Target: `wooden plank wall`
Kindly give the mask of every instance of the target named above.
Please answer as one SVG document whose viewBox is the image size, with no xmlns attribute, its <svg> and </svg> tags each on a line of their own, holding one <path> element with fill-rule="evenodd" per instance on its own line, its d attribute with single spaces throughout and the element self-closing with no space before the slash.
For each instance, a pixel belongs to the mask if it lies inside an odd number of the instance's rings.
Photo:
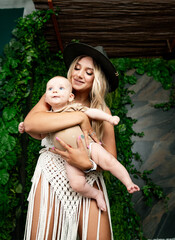
<svg viewBox="0 0 175 240">
<path fill-rule="evenodd" d="M 103 45 L 110 58 L 111 57 L 130 57 L 157 56 L 164 55 L 170 52 L 173 39 L 175 39 L 175 1 L 166 0 L 139 0 L 135 1 L 131 0 L 122 0 L 124 1 L 115 0 L 53 0 L 53 4 L 55 11 L 58 6 L 60 10 L 57 20 L 59 25 L 61 37 L 64 46 L 73 39 L 81 40 L 80 41 L 94 46 L 99 45 Z M 52 21 L 46 26 L 46 36 L 51 46 L 52 51 L 58 50 L 58 46 Z M 47 0 L 33 0 L 35 5 L 36 9 L 49 9 Z"/>
</svg>

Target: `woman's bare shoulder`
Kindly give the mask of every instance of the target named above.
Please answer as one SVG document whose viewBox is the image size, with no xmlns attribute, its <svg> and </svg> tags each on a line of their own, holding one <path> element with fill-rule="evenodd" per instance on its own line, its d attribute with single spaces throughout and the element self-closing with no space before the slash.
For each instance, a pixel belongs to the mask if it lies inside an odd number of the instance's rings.
<svg viewBox="0 0 175 240">
<path fill-rule="evenodd" d="M 106 106 L 105 111 L 107 113 L 111 115 L 111 111 L 110 111 L 109 107 Z"/>
</svg>

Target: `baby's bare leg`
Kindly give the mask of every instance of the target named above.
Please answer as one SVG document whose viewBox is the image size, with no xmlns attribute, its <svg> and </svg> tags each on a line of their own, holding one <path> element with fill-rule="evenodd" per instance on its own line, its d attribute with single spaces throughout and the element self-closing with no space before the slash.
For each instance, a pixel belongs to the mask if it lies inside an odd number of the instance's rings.
<svg viewBox="0 0 175 240">
<path fill-rule="evenodd" d="M 106 211 L 106 205 L 102 191 L 90 186 L 86 181 L 85 176 L 85 174 L 80 170 L 70 165 L 66 162 L 65 165 L 66 170 L 70 185 L 74 191 L 79 193 L 85 197 L 96 199 L 98 207 L 103 211 Z"/>
<path fill-rule="evenodd" d="M 100 145 L 96 143 L 92 143 L 91 148 L 91 156 L 94 161 L 103 169 L 109 171 L 125 185 L 128 191 L 128 192 L 132 193 L 140 190 L 138 186 L 133 183 L 126 169 L 113 155 L 108 152 Z"/>
</svg>

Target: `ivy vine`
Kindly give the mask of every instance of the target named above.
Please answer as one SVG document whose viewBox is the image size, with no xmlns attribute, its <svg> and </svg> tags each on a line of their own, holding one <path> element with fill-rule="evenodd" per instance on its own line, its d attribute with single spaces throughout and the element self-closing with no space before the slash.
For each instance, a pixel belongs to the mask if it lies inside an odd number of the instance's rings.
<svg viewBox="0 0 175 240">
<path fill-rule="evenodd" d="M 0 139 L 1 143 L 0 156 L 0 215 L 2 220 L 0 222 L 0 240 L 13 239 L 22 239 L 23 237 L 26 209 L 27 207 L 27 197 L 31 184 L 31 180 L 38 157 L 38 153 L 40 148 L 40 142 L 31 138 L 27 134 L 19 135 L 17 128 L 19 122 L 23 120 L 28 112 L 37 102 L 44 92 L 46 82 L 52 77 L 56 75 L 66 76 L 66 71 L 61 52 L 54 54 L 49 51 L 49 47 L 44 36 L 44 31 L 45 23 L 50 19 L 53 12 L 50 10 L 45 11 L 37 11 L 25 17 L 18 20 L 17 26 L 12 33 L 14 37 L 4 49 L 4 54 L 0 59 Z M 135 133 L 132 127 L 136 120 L 127 117 L 126 103 L 133 105 L 129 96 L 130 92 L 126 87 L 126 84 L 136 84 L 136 76 L 126 76 L 126 71 L 135 67 L 137 74 L 142 74 L 146 73 L 162 84 L 163 88 L 171 90 L 170 101 L 159 106 L 166 110 L 174 107 L 175 95 L 172 80 L 172 76 L 175 72 L 175 64 L 174 60 L 168 61 L 161 59 L 135 59 L 121 58 L 112 60 L 120 75 L 120 87 L 106 98 L 113 114 L 120 116 L 121 120 L 120 124 L 115 127 L 116 138 L 118 153 L 118 158 L 121 162 L 133 176 L 144 180 L 145 184 L 142 190 L 146 203 L 151 204 L 153 198 L 167 200 L 161 188 L 153 183 L 150 177 L 151 171 L 145 171 L 142 173 L 135 169 L 132 163 L 133 159 L 141 161 L 140 157 L 138 153 L 132 153 L 131 149 L 133 145 L 131 138 L 134 135 L 143 136 L 143 133 Z M 144 239 L 140 218 L 134 210 L 132 201 L 124 186 L 112 176 L 107 173 L 104 173 L 110 200 L 112 221 L 115 239 L 125 240 L 134 239 Z"/>
<path fill-rule="evenodd" d="M 31 180 L 38 155 L 40 146 L 40 142 L 33 139 L 26 135 L 20 135 L 18 132 L 18 123 L 23 120 L 28 112 L 39 99 L 44 92 L 46 82 L 54 75 L 66 75 L 65 66 L 62 59 L 62 54 L 59 53 L 55 54 L 50 53 L 49 48 L 44 36 L 44 24 L 50 19 L 53 12 L 50 10 L 47 11 L 37 11 L 25 17 L 18 20 L 17 26 L 13 31 L 13 37 L 9 43 L 5 46 L 3 55 L 0 59 L 0 139 L 1 143 L 0 156 L 0 215 L 2 220 L 0 222 L 0 239 L 22 239 L 24 230 L 25 216 L 27 201 L 27 196 L 30 188 Z"/>
<path fill-rule="evenodd" d="M 140 75 L 146 74 L 153 77 L 157 81 L 161 83 L 163 88 L 171 91 L 169 102 L 160 104 L 154 106 L 166 110 L 175 107 L 174 85 L 172 77 L 175 72 L 175 60 L 168 61 L 161 58 L 145 59 L 137 59 L 121 58 L 119 59 L 112 59 L 112 61 L 119 73 L 120 78 L 119 87 L 115 92 L 108 95 L 107 100 L 109 106 L 113 114 L 119 116 L 121 120 L 119 125 L 115 127 L 116 140 L 117 144 L 118 159 L 127 169 L 132 176 L 143 181 L 145 185 L 141 188 L 143 196 L 146 205 L 151 206 L 154 201 L 164 200 L 165 207 L 167 210 L 168 200 L 162 188 L 153 182 L 150 176 L 153 170 L 146 170 L 142 172 L 136 169 L 132 162 L 134 160 L 142 162 L 140 155 L 132 152 L 132 148 L 133 144 L 132 140 L 132 136 L 144 137 L 144 132 L 136 133 L 133 129 L 133 125 L 138 121 L 127 116 L 128 109 L 125 106 L 129 104 L 133 106 L 130 95 L 135 94 L 126 87 L 128 84 L 133 85 L 137 83 L 137 79 L 135 75 L 128 76 L 127 73 L 130 69 L 135 69 L 135 72 Z M 109 183 L 107 187 L 109 194 L 111 204 L 112 202 L 111 208 L 113 223 L 114 233 L 115 239 L 121 239 L 125 240 L 136 239 L 145 239 L 142 230 L 140 218 L 137 213 L 133 209 L 133 205 L 131 200 L 132 196 L 127 193 L 123 185 L 112 176 L 106 173 Z M 119 201 L 120 204 L 117 208 L 116 206 Z"/>
</svg>

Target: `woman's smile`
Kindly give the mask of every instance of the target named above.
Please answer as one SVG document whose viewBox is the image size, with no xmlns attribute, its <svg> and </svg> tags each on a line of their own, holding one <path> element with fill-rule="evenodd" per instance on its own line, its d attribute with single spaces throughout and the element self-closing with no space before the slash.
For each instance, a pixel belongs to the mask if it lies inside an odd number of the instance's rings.
<svg viewBox="0 0 175 240">
<path fill-rule="evenodd" d="M 73 79 L 74 83 L 79 85 L 84 84 L 84 81 L 80 79 Z"/>
</svg>

